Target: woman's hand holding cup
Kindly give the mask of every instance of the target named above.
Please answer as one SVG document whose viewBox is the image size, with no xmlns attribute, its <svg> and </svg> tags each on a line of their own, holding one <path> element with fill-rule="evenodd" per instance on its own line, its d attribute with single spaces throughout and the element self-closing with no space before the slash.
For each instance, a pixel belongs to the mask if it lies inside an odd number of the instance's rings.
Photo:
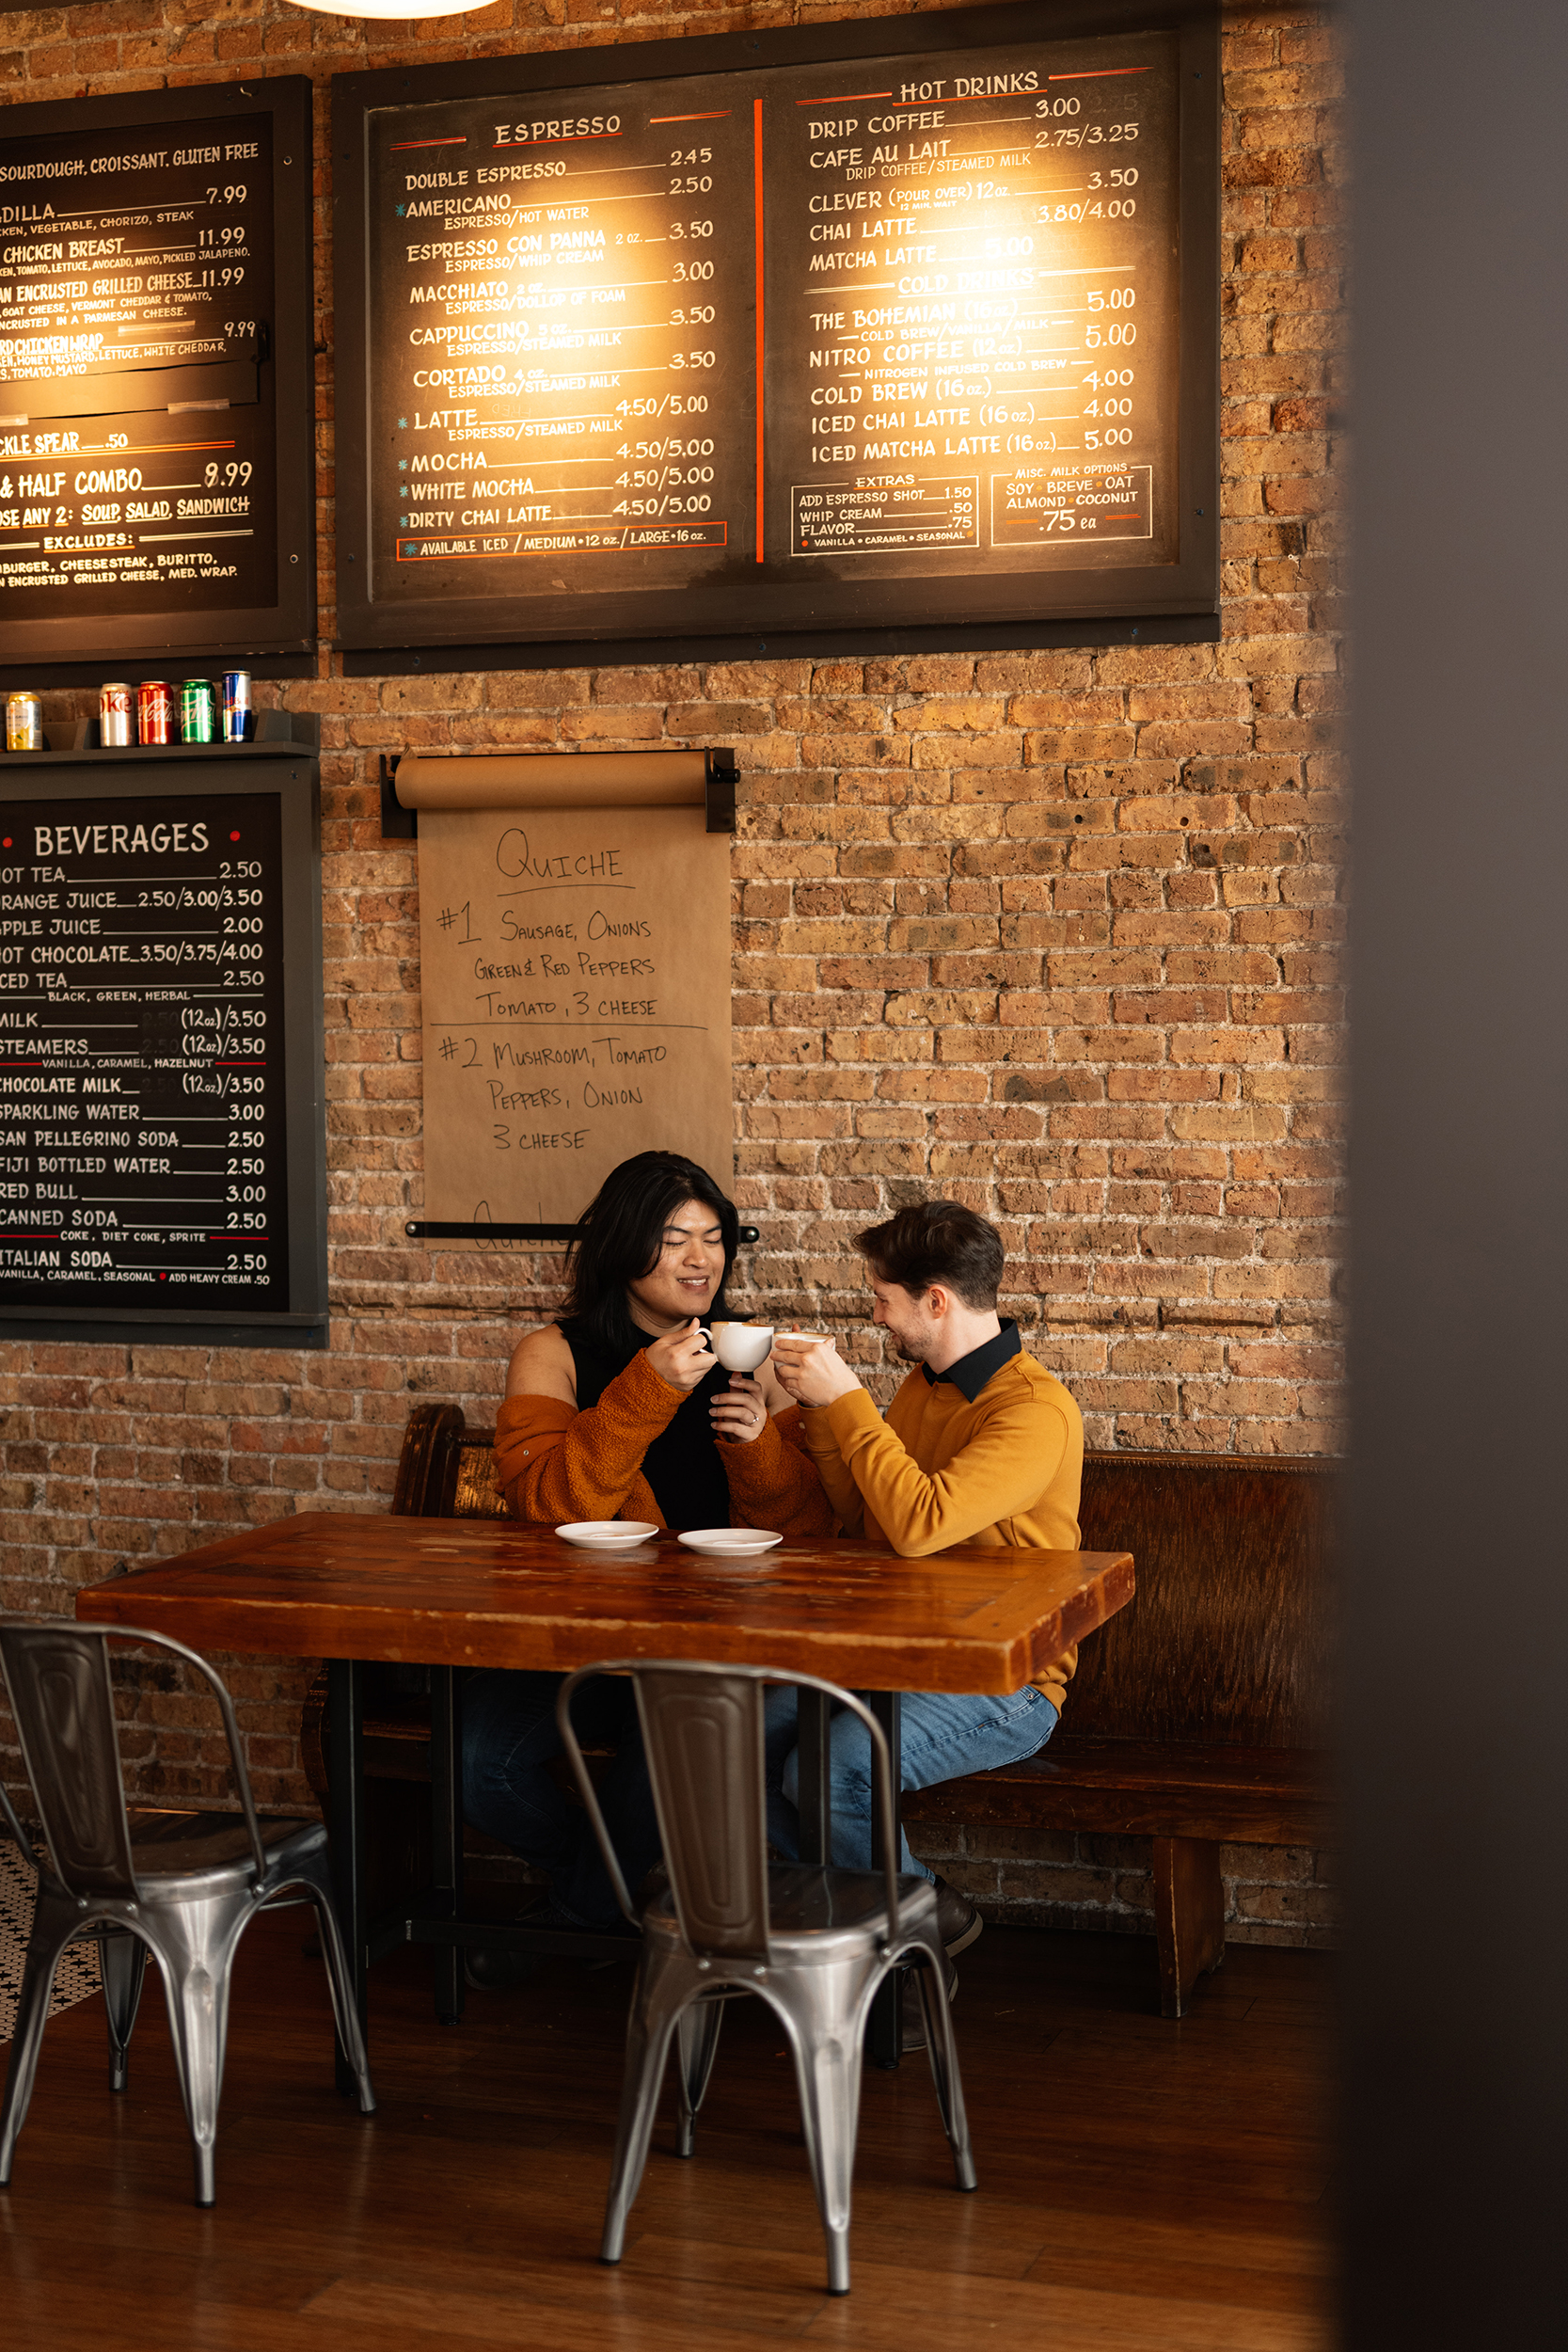
<svg viewBox="0 0 1568 2352">
<path fill-rule="evenodd" d="M 715 1436 L 723 1442 L 735 1443 L 752 1442 L 760 1436 L 768 1419 L 768 1409 L 760 1383 L 740 1374 L 733 1374 L 728 1391 L 718 1392 L 710 1402 L 710 1417 Z"/>
<path fill-rule="evenodd" d="M 688 1392 L 696 1389 L 714 1366 L 714 1358 L 699 1318 L 693 1318 L 684 1327 L 663 1336 L 645 1350 L 646 1359 L 654 1370 L 672 1386 Z"/>
</svg>

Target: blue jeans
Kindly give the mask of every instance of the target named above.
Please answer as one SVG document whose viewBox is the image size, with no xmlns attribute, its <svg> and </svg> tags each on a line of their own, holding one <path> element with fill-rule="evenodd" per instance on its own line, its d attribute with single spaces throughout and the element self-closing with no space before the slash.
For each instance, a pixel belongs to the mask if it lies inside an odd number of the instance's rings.
<svg viewBox="0 0 1568 2352">
<path fill-rule="evenodd" d="M 906 1692 L 901 1707 L 902 1788 L 918 1789 L 972 1772 L 1022 1760 L 1045 1746 L 1059 1719 L 1054 1705 L 1032 1685 L 1005 1697 Z M 872 1783 L 869 1738 L 859 1719 L 841 1708 L 834 1712 L 830 1726 L 830 1780 L 833 1862 L 842 1867 L 871 1868 Z M 766 1763 L 768 1835 L 773 1844 L 791 1859 L 799 1857 L 797 1693 L 793 1686 L 771 1690 L 767 1700 Z M 900 1869 L 930 1879 L 934 1874 L 912 1855 L 900 1831 Z"/>
<path fill-rule="evenodd" d="M 595 1928 L 619 1923 L 621 1914 L 586 1814 L 565 1792 L 548 1767 L 564 1754 L 554 1713 L 562 1677 L 549 1672 L 485 1670 L 469 1677 L 462 1690 L 464 1812 L 468 1822 L 546 1871 L 555 1903 L 576 1925 Z M 599 1677 L 581 1685 L 573 1699 L 572 1721 L 580 1743 L 614 1747 L 614 1759 L 597 1792 L 605 1822 L 632 1893 L 659 1858 L 660 1840 L 631 1685 L 625 1677 Z"/>
</svg>

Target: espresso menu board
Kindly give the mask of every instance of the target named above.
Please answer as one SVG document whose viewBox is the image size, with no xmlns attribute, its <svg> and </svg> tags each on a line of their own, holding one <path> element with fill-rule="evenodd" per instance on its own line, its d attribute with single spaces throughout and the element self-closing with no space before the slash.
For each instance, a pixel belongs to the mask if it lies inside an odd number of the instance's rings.
<svg viewBox="0 0 1568 2352">
<path fill-rule="evenodd" d="M 25 1311 L 59 1315 L 243 1320 L 256 1327 L 300 1318 L 315 1305 L 300 1274 L 313 1248 L 314 1203 L 295 1181 L 310 1143 L 291 1127 L 312 1117 L 289 1072 L 289 951 L 311 962 L 287 866 L 300 866 L 299 823 L 311 821 L 297 774 L 266 788 L 271 761 L 255 764 L 248 787 L 197 782 L 175 791 L 150 763 L 134 783 L 69 791 L 42 782 L 24 799 L 0 785 L 0 1315 Z"/>
<path fill-rule="evenodd" d="M 366 191 L 361 241 L 341 233 L 341 319 L 361 288 L 363 374 L 344 381 L 342 636 L 349 644 L 944 623 L 1082 613 L 1212 612 L 1216 591 L 1213 243 L 1212 24 L 1204 14 L 1045 36 L 1037 10 L 822 29 L 803 60 L 800 36 L 664 45 L 631 54 L 642 71 L 612 82 L 520 87 L 521 59 L 422 75 L 417 104 L 374 75 L 340 90 L 341 147 L 358 124 Z M 677 74 L 671 67 L 721 54 L 721 70 Z"/>
<path fill-rule="evenodd" d="M 86 102 L 78 106 L 10 109 L 0 143 L 0 622 L 8 657 L 80 654 L 85 633 L 116 649 L 253 644 L 263 615 L 285 636 L 309 604 L 308 554 L 295 489 L 280 501 L 280 401 L 298 398 L 298 292 L 280 307 L 281 279 L 298 261 L 295 213 L 309 199 L 308 103 L 264 102 L 265 84 L 250 94 L 200 90 L 133 102 Z"/>
</svg>

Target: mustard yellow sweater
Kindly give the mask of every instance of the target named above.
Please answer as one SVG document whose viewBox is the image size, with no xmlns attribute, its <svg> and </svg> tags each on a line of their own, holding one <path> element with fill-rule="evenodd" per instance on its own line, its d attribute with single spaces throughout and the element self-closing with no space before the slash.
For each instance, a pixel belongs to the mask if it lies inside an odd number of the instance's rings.
<svg viewBox="0 0 1568 2352">
<path fill-rule="evenodd" d="M 1081 1540 L 1077 1520 L 1084 1441 L 1081 1416 L 1068 1390 L 1025 1351 L 1004 1362 L 973 1403 L 949 1381 L 927 1382 L 923 1367 L 911 1371 L 883 1418 L 863 1388 L 803 1414 L 803 1440 L 845 1534 L 883 1541 L 904 1557 L 923 1557 L 958 1544 L 1077 1550 Z M 1076 1663 L 1075 1647 L 1036 1678 L 1059 1711 Z"/>
</svg>

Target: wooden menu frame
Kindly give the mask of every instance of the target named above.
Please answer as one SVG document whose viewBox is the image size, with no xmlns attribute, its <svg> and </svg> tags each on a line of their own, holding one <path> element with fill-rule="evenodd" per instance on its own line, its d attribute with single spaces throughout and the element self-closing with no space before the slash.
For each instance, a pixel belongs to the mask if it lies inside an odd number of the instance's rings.
<svg viewBox="0 0 1568 2352">
<path fill-rule="evenodd" d="M 308 78 L 294 74 L 7 107 L 0 120 L 0 143 L 84 133 L 145 132 L 207 119 L 265 116 L 271 119 L 274 166 L 271 218 L 273 270 L 268 339 L 259 363 L 270 405 L 277 585 L 273 602 L 234 609 L 188 608 L 119 614 L 102 605 L 7 622 L 0 687 L 70 685 L 138 671 L 159 675 L 184 661 L 289 670 L 315 652 L 316 611 L 312 221 L 312 88 Z"/>
<path fill-rule="evenodd" d="M 1013 6 L 894 19 L 876 17 L 788 31 L 682 40 L 335 76 L 333 129 L 338 381 L 338 639 L 350 675 L 388 667 L 514 666 L 603 656 L 610 644 L 624 660 L 721 651 L 910 651 L 944 646 L 1209 639 L 1218 635 L 1218 13 L 1212 0 L 1072 0 L 1052 12 Z M 638 589 L 551 597 L 534 578 L 516 593 L 461 593 L 455 564 L 419 598 L 378 599 L 372 482 L 376 449 L 371 344 L 380 321 L 373 292 L 372 119 L 380 111 L 726 74 L 756 79 L 801 66 L 1143 33 L 1173 35 L 1177 45 L 1175 424 L 1180 543 L 1176 560 L 1107 570 L 931 569 L 927 592 L 890 616 L 878 580 L 834 582 L 771 561 L 758 577 L 719 579 L 657 596 Z"/>
</svg>

